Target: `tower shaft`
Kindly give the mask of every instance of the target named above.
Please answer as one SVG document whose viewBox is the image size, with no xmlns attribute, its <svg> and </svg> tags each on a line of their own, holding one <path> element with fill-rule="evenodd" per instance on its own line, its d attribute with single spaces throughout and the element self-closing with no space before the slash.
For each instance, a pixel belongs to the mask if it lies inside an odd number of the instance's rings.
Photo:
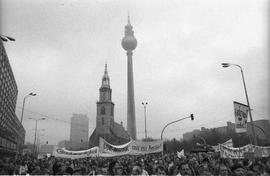
<svg viewBox="0 0 270 176">
<path fill-rule="evenodd" d="M 127 93 L 127 129 L 128 133 L 132 139 L 136 140 L 136 122 L 135 111 L 134 88 L 133 71 L 132 55 L 132 51 L 127 51 L 127 88 L 128 86 Z"/>
</svg>

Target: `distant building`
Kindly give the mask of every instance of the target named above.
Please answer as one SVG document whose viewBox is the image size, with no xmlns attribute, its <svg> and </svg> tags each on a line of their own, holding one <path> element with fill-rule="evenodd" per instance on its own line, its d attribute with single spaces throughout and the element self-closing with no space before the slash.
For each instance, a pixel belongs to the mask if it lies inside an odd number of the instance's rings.
<svg viewBox="0 0 270 176">
<path fill-rule="evenodd" d="M 38 152 L 39 154 L 44 155 L 49 154 L 53 154 L 53 152 L 56 147 L 55 145 L 51 145 L 43 144 L 45 145 L 41 145 Z"/>
<path fill-rule="evenodd" d="M 267 119 L 261 119 L 263 120 L 259 120 L 253 121 L 254 126 L 254 130 L 258 140 L 264 141 L 262 142 L 266 144 L 269 143 L 270 143 L 270 124 L 269 124 Z M 213 129 L 220 134 L 224 134 L 225 135 L 235 133 L 235 124 L 231 122 L 227 122 L 227 126 L 225 126 L 214 128 Z M 202 126 L 201 130 L 193 130 L 192 132 L 188 132 L 183 134 L 183 139 L 188 141 L 192 140 L 193 136 L 200 135 L 210 129 L 207 129 L 203 127 Z M 252 136 L 252 131 L 250 122 L 248 122 L 247 129 L 247 134 L 248 136 Z"/>
<path fill-rule="evenodd" d="M 74 113 L 71 119 L 70 138 L 70 149 L 74 150 L 78 150 L 85 149 L 88 147 L 88 138 L 89 132 L 88 134 L 89 128 L 89 120 L 87 116 L 87 115 L 80 114 L 76 114 Z"/>
<path fill-rule="evenodd" d="M 189 141 L 193 139 L 195 135 L 198 135 L 202 132 L 200 130 L 196 129 L 191 132 L 188 132 L 183 134 L 183 139 L 187 141 Z"/>
<path fill-rule="evenodd" d="M 10 65 L 9 60 L 4 47 L 2 40 L 0 38 L 0 48 L 1 52 L 0 59 L 0 158 L 6 156 L 10 156 L 15 155 L 17 151 L 21 151 L 21 147 L 24 142 L 25 138 L 25 129 L 21 124 L 15 113 L 17 99 L 18 91 L 17 85 Z"/>
<path fill-rule="evenodd" d="M 58 144 L 58 148 L 67 148 L 69 141 L 67 140 L 61 140 L 63 141 L 59 141 Z"/>
<path fill-rule="evenodd" d="M 102 84 L 99 90 L 99 101 L 95 104 L 97 104 L 96 127 L 89 139 L 89 147 L 98 146 L 99 142 L 99 137 L 103 138 L 107 141 L 113 144 L 121 144 L 129 141 L 130 138 L 127 132 L 124 128 L 121 122 L 121 125 L 115 122 L 114 119 L 114 104 L 112 101 L 112 90 L 110 87 L 110 79 L 107 70 L 107 65 L 105 65 L 105 68 L 104 75 L 102 78 Z"/>
</svg>

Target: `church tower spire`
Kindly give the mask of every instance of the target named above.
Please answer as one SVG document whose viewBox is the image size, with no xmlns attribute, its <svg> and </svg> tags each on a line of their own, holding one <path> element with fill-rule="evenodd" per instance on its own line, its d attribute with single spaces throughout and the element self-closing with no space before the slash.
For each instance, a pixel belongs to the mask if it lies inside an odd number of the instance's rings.
<svg viewBox="0 0 270 176">
<path fill-rule="evenodd" d="M 107 64 L 105 64 L 105 69 L 104 74 L 102 78 L 102 86 L 100 87 L 106 87 L 110 88 L 110 80 L 107 69 Z"/>
</svg>

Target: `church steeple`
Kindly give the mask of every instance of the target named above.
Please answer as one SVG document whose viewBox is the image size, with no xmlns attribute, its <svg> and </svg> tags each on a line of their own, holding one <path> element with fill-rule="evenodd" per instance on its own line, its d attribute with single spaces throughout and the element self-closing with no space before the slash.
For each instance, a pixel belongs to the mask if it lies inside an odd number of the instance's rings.
<svg viewBox="0 0 270 176">
<path fill-rule="evenodd" d="M 102 78 L 102 84 L 101 88 L 106 87 L 110 88 L 110 80 L 107 69 L 107 64 L 105 64 L 105 69 L 104 74 Z"/>
</svg>

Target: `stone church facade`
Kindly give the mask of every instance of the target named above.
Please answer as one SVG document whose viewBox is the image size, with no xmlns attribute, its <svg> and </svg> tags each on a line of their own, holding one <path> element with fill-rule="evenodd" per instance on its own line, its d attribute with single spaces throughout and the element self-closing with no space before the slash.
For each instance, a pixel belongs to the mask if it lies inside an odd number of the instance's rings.
<svg viewBox="0 0 270 176">
<path fill-rule="evenodd" d="M 97 102 L 96 127 L 89 139 L 89 147 L 98 146 L 99 144 L 99 138 L 101 137 L 103 138 L 110 143 L 115 144 L 122 144 L 127 142 L 131 139 L 127 132 L 124 128 L 121 121 L 121 124 L 116 123 L 114 120 L 114 104 L 112 101 L 112 90 L 110 87 L 110 80 L 107 69 L 107 65 L 105 65 L 105 69 L 104 74 L 102 78 L 102 84 L 99 90 L 99 101 Z"/>
</svg>

